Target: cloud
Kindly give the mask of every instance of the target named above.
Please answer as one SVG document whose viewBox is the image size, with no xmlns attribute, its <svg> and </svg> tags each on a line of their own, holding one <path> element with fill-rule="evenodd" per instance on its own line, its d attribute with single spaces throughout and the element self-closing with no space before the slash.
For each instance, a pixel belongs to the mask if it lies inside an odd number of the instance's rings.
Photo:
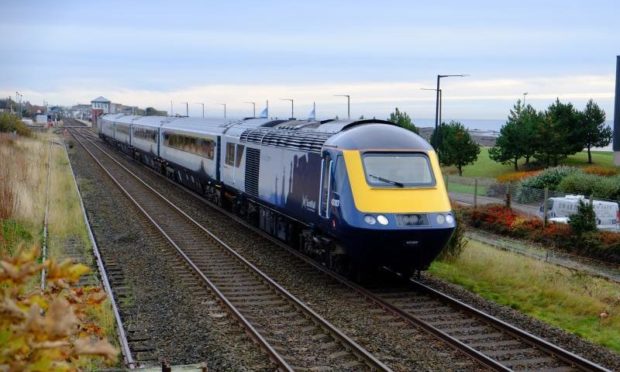
<svg viewBox="0 0 620 372">
<path fill-rule="evenodd" d="M 226 103 L 229 116 L 243 117 L 250 114 L 252 108 L 246 101 L 256 101 L 258 109 L 264 105 L 265 100 L 269 100 L 272 116 L 289 117 L 291 104 L 280 99 L 291 98 L 295 99 L 296 116 L 303 117 L 311 108 L 313 102 L 317 102 L 317 111 L 320 117 L 342 116 L 346 114 L 346 98 L 334 96 L 342 93 L 351 95 L 352 116 L 385 117 L 396 107 L 408 112 L 415 118 L 434 118 L 435 93 L 420 88 L 433 88 L 423 81 L 391 82 L 314 83 L 304 84 L 218 84 L 189 86 L 185 88 L 162 91 L 116 88 L 108 84 L 98 85 L 94 79 L 87 84 L 68 86 L 58 91 L 23 91 L 24 98 L 38 104 L 44 101 L 66 105 L 88 102 L 101 94 L 114 102 L 143 107 L 151 106 L 169 111 L 172 100 L 175 112 L 185 112 L 185 101 L 190 103 L 190 115 L 198 116 L 202 107 L 195 102 L 204 102 L 207 116 L 221 116 L 223 111 L 221 103 Z M 516 100 L 523 98 L 523 93 L 527 92 L 527 102 L 542 111 L 555 99 L 572 102 L 578 107 L 582 107 L 588 99 L 593 98 L 611 117 L 614 92 L 614 77 L 610 75 L 583 75 L 581 76 L 545 77 L 518 79 L 503 78 L 495 79 L 477 79 L 473 77 L 442 79 L 441 85 L 444 102 L 443 115 L 447 118 L 504 118 Z M 15 92 L 1 92 L 5 97 Z"/>
</svg>

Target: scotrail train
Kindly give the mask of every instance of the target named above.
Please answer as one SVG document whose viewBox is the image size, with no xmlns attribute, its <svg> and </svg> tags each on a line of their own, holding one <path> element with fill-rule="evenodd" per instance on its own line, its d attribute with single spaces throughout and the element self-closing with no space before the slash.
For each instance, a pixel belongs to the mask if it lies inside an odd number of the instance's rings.
<svg viewBox="0 0 620 372">
<path fill-rule="evenodd" d="M 252 118 L 238 121 L 152 116 L 134 116 L 109 114 L 98 118 L 98 129 L 101 137 L 148 166 L 203 195 L 214 203 L 234 212 L 252 224 L 338 271 L 358 277 L 378 267 L 386 266 L 405 275 L 427 268 L 445 246 L 456 225 L 436 155 L 431 146 L 421 137 L 390 122 L 378 120 L 307 120 L 275 120 Z"/>
</svg>

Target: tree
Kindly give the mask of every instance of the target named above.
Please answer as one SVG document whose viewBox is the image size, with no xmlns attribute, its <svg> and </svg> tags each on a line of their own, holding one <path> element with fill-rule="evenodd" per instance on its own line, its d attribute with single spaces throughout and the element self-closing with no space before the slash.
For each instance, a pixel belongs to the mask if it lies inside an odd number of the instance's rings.
<svg viewBox="0 0 620 372">
<path fill-rule="evenodd" d="M 442 123 L 438 128 L 438 133 L 434 132 L 432 136 L 434 140 L 438 140 L 437 144 L 437 151 L 439 159 L 442 164 L 447 166 L 452 165 L 456 166 L 458 170 L 459 176 L 462 176 L 462 167 L 475 162 L 480 152 L 480 146 L 474 142 L 466 128 L 459 122 L 452 121 L 448 124 Z"/>
<path fill-rule="evenodd" d="M 152 107 L 147 107 L 145 111 L 145 115 L 148 116 L 165 116 L 166 114 L 166 113 L 162 111 L 158 111 L 158 110 Z"/>
<path fill-rule="evenodd" d="M 518 161 L 523 157 L 528 165 L 530 157 L 534 155 L 536 148 L 535 136 L 537 127 L 542 120 L 542 117 L 531 105 L 523 106 L 519 99 L 511 111 L 506 124 L 501 128 L 499 137 L 497 138 L 495 146 L 489 150 L 489 157 L 493 160 L 505 164 L 513 164 L 515 171 L 518 171 Z"/>
<path fill-rule="evenodd" d="M 582 150 L 585 146 L 584 135 L 585 133 L 581 124 L 581 114 L 569 103 L 565 104 L 556 99 L 556 101 L 548 107 L 544 114 L 544 119 L 537 128 L 536 133 L 536 138 L 537 148 L 535 156 L 539 160 L 543 161 L 546 166 L 552 165 L 557 166 L 560 160 L 565 158 Z"/>
<path fill-rule="evenodd" d="M 402 112 L 396 107 L 394 112 L 390 114 L 389 121 L 393 122 L 399 126 L 419 134 L 419 131 L 412 121 L 410 117 L 406 112 Z"/>
<path fill-rule="evenodd" d="M 597 229 L 596 221 L 596 217 L 593 206 L 591 201 L 584 202 L 583 200 L 579 200 L 577 212 L 569 217 L 568 223 L 571 227 L 572 231 L 580 238 L 584 233 L 596 231 Z"/>
<path fill-rule="evenodd" d="M 608 145 L 611 141 L 613 133 L 609 126 L 605 125 L 606 115 L 604 111 L 591 99 L 587 103 L 586 107 L 581 116 L 583 129 L 585 133 L 585 144 L 588 154 L 588 163 L 592 164 L 591 149 L 593 147 L 603 147 Z"/>
</svg>

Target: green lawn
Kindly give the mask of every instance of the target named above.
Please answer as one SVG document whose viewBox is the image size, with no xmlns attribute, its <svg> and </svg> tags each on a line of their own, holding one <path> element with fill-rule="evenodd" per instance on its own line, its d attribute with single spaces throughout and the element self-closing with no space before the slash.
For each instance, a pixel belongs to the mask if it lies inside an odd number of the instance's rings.
<svg viewBox="0 0 620 372">
<path fill-rule="evenodd" d="M 497 303 L 508 306 L 531 316 L 618 352 L 620 352 L 620 310 L 620 284 L 573 271 L 509 252 L 501 251 L 475 241 L 470 241 L 462 255 L 452 263 L 435 261 L 430 268 L 431 274 L 461 286 Z M 605 311 L 612 316 L 600 320 L 598 315 Z"/>
<path fill-rule="evenodd" d="M 482 147 L 477 160 L 474 164 L 463 167 L 463 176 L 468 177 L 495 178 L 503 174 L 509 173 L 514 171 L 513 165 L 509 164 L 507 165 L 495 162 L 489 158 L 488 151 L 489 147 Z M 607 152 L 597 151 L 592 153 L 593 165 L 609 167 L 613 167 L 613 152 Z M 587 152 L 584 151 L 568 157 L 562 164 L 580 167 L 588 166 L 587 159 Z M 443 172 L 449 174 L 456 174 L 456 167 L 444 167 Z M 521 166 L 525 161 L 521 161 L 519 164 L 521 170 Z"/>
</svg>

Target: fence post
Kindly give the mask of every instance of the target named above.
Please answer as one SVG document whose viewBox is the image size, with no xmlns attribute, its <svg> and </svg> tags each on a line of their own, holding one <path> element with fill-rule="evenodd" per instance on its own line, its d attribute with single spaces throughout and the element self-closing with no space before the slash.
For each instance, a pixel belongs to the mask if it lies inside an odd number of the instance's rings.
<svg viewBox="0 0 620 372">
<path fill-rule="evenodd" d="M 474 180 L 474 195 L 473 199 L 474 209 L 476 209 L 477 205 L 477 199 L 478 185 L 478 181 L 476 177 Z"/>
<path fill-rule="evenodd" d="M 448 185 L 449 180 L 449 176 L 447 173 L 444 178 L 445 182 L 446 191 L 449 192 Z"/>
<path fill-rule="evenodd" d="M 547 224 L 547 218 L 548 206 L 547 202 L 548 196 L 548 191 L 549 193 L 548 187 L 545 187 L 544 190 L 543 210 L 543 228 L 545 228 Z"/>
<path fill-rule="evenodd" d="M 511 207 L 511 183 L 510 181 L 507 185 L 506 196 L 506 207 L 510 209 Z"/>
</svg>

